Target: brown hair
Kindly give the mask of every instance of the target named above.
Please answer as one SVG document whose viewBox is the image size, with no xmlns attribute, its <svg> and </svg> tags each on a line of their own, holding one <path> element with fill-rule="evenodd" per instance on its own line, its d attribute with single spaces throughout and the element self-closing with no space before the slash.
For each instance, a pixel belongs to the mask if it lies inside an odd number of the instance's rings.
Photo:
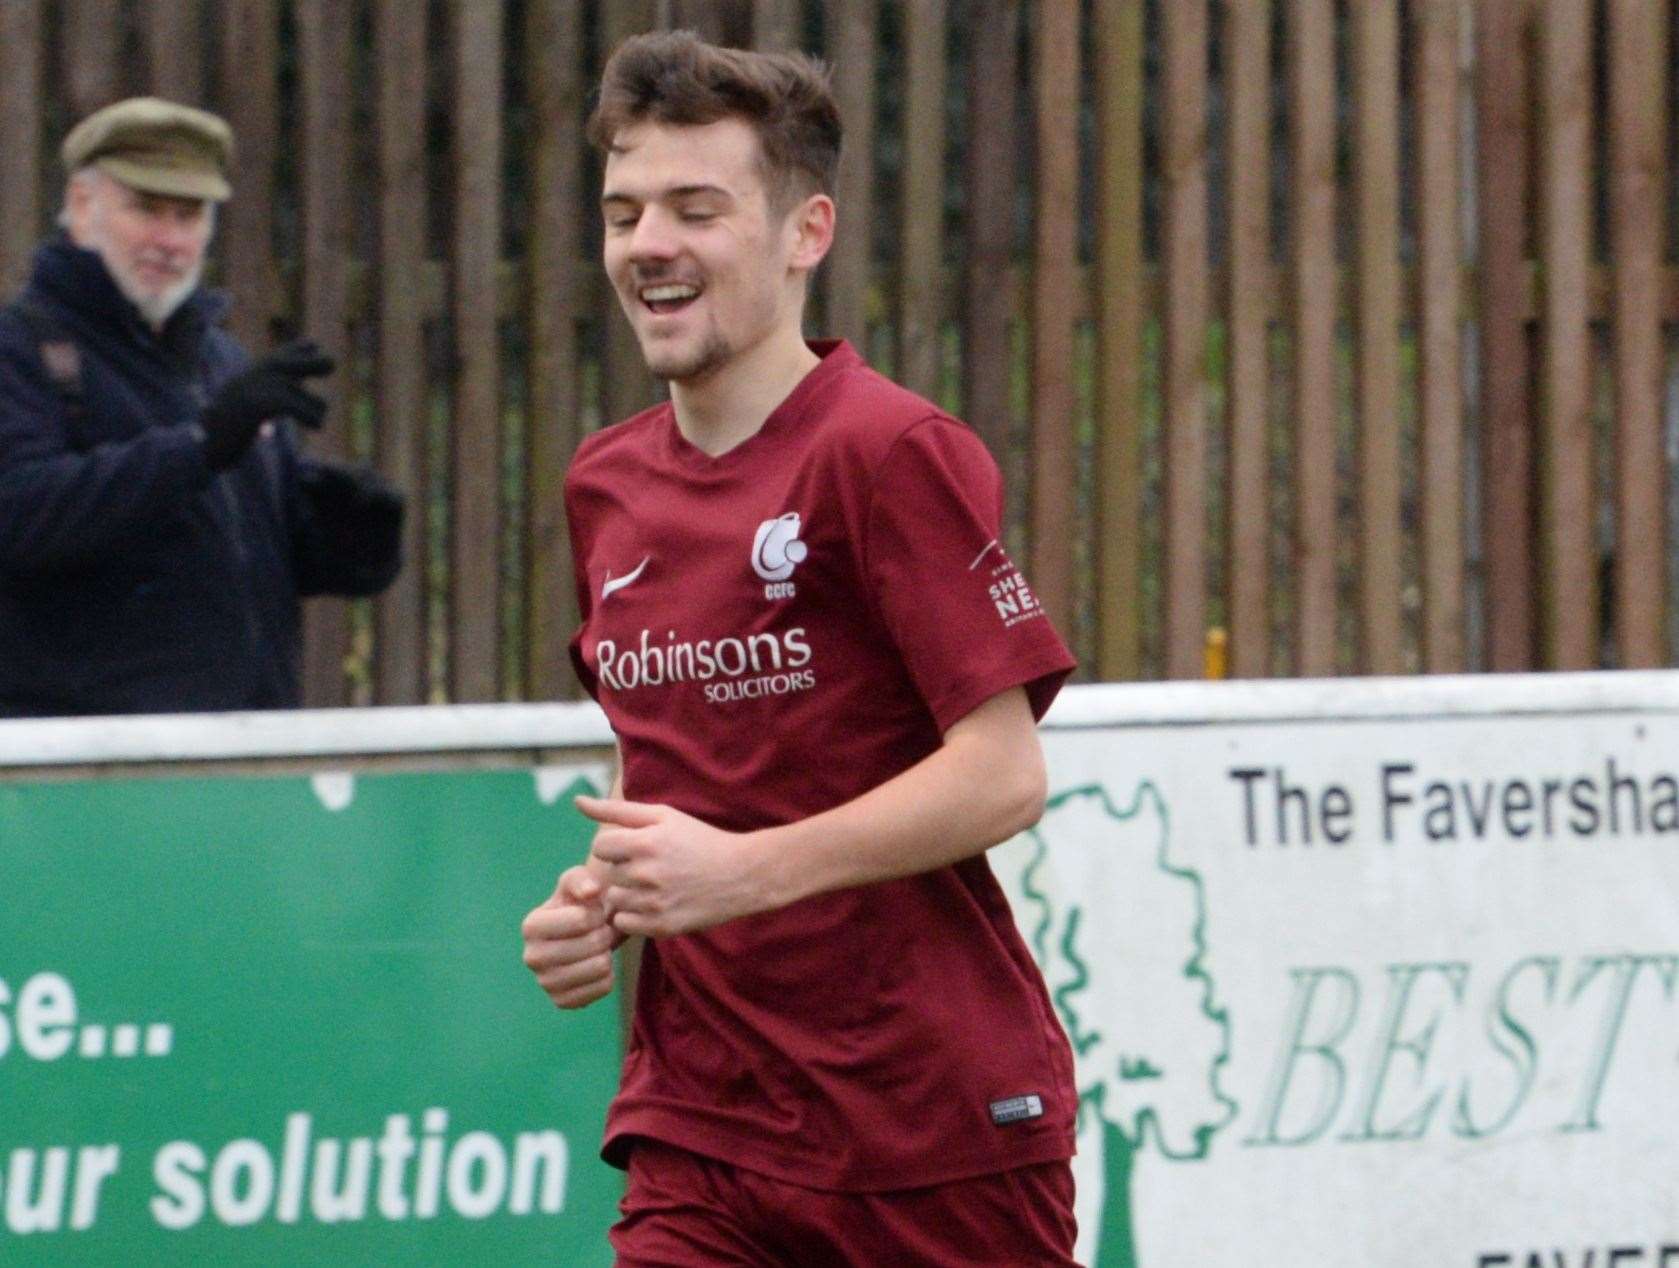
<svg viewBox="0 0 1679 1268">
<path fill-rule="evenodd" d="M 636 35 L 621 43 L 604 68 L 598 103 L 588 125 L 588 139 L 605 153 L 611 150 L 614 137 L 623 129 L 646 120 L 669 125 L 702 125 L 736 117 L 751 125 L 759 140 L 771 204 L 785 207 L 802 194 L 833 192 L 843 130 L 825 65 L 803 53 L 767 53 L 712 46 L 687 30 Z"/>
</svg>

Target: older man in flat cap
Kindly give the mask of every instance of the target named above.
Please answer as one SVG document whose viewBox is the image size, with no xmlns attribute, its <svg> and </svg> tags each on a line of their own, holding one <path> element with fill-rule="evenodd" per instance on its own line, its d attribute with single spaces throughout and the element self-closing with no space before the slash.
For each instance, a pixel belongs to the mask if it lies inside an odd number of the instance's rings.
<svg viewBox="0 0 1679 1268">
<path fill-rule="evenodd" d="M 133 99 L 100 110 L 71 130 L 62 147 L 68 177 L 59 235 L 40 246 L 24 293 L 0 311 L 0 716 L 22 716 L 275 708 L 299 703 L 300 597 L 315 594 L 365 595 L 386 587 L 398 568 L 402 496 L 371 473 L 320 463 L 301 452 L 295 427 L 319 427 L 327 406 L 309 384 L 333 371 L 333 361 L 305 340 L 253 362 L 220 325 L 228 303 L 199 283 L 219 204 L 230 196 L 231 132 L 212 114 L 156 99 Z"/>
</svg>

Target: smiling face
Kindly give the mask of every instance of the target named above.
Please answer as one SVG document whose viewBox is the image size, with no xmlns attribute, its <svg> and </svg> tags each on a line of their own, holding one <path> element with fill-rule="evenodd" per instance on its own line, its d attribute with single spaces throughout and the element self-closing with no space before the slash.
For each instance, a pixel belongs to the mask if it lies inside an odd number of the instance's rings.
<svg viewBox="0 0 1679 1268">
<path fill-rule="evenodd" d="M 605 267 L 653 375 L 681 384 L 702 380 L 778 339 L 799 341 L 806 275 L 820 260 L 831 238 L 831 200 L 818 193 L 796 201 L 789 209 L 774 206 L 766 184 L 759 140 L 748 123 L 731 118 L 704 125 L 636 124 L 618 131 L 606 160 L 603 198 Z"/>
<path fill-rule="evenodd" d="M 72 179 L 67 193 L 66 225 L 75 244 L 98 252 L 119 288 L 153 327 L 160 327 L 199 284 L 207 248 L 214 229 L 214 208 L 207 200 L 174 197 L 135 190 L 97 170 L 87 170 Z"/>
</svg>

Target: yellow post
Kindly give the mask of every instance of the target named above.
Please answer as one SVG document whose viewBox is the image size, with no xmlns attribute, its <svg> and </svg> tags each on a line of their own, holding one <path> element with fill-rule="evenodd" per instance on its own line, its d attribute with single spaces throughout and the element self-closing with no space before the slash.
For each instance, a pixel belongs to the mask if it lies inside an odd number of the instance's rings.
<svg viewBox="0 0 1679 1268">
<path fill-rule="evenodd" d="M 1204 647 L 1204 676 L 1207 680 L 1228 678 L 1228 633 L 1223 627 L 1213 626 L 1206 631 Z"/>
</svg>

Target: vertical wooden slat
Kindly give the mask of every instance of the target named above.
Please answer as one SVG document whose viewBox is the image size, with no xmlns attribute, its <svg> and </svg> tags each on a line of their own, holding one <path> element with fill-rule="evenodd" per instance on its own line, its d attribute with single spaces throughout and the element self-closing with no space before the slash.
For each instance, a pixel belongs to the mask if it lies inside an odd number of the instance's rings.
<svg viewBox="0 0 1679 1268">
<path fill-rule="evenodd" d="M 1269 671 L 1269 521 L 1267 468 L 1268 370 L 1268 318 L 1264 292 L 1269 278 L 1271 175 L 1270 168 L 1271 0 L 1226 0 L 1227 160 L 1230 171 L 1228 309 L 1229 346 L 1227 408 L 1230 454 L 1228 517 L 1230 671 L 1236 677 L 1259 677 Z"/>
<path fill-rule="evenodd" d="M 653 20 L 663 29 L 691 29 L 709 42 L 730 47 L 751 47 L 756 0 L 658 0 Z"/>
<path fill-rule="evenodd" d="M 1529 0 L 1483 0 L 1478 9 L 1476 116 L 1478 185 L 1477 216 L 1481 382 L 1481 535 L 1484 575 L 1485 665 L 1496 672 L 1531 669 L 1535 657 L 1534 532 L 1532 491 L 1535 482 L 1532 407 L 1530 398 L 1528 333 L 1523 317 L 1526 270 L 1526 209 L 1529 204 L 1528 169 L 1530 74 L 1528 46 Z"/>
<path fill-rule="evenodd" d="M 44 46 L 40 0 L 21 0 L 0 5 L 0 153 L 5 155 L 5 179 L 0 181 L 0 298 L 9 297 L 27 278 L 30 257 L 41 223 L 40 141 L 42 120 L 42 59 Z"/>
<path fill-rule="evenodd" d="M 1351 7 L 1351 52 L 1355 105 L 1353 156 L 1356 174 L 1357 252 L 1356 319 L 1357 347 L 1355 366 L 1358 436 L 1360 552 L 1359 644 L 1361 669 L 1368 673 L 1395 674 L 1402 667 L 1399 393 L 1399 318 L 1400 314 L 1398 146 L 1399 142 L 1399 24 L 1397 0 L 1369 0 Z"/>
<path fill-rule="evenodd" d="M 108 0 L 65 0 L 63 8 L 63 54 L 66 71 L 65 96 L 71 119 L 79 120 L 95 110 L 118 100 L 123 94 L 123 79 L 118 60 L 120 36 L 121 8 Z"/>
<path fill-rule="evenodd" d="M 1547 662 L 1554 669 L 1587 669 L 1597 664 L 1598 596 L 1594 541 L 1597 521 L 1593 471 L 1591 404 L 1592 359 L 1588 323 L 1592 167 L 1591 72 L 1592 7 L 1587 0 L 1546 0 L 1542 7 L 1540 74 L 1544 297 L 1544 541 Z"/>
<path fill-rule="evenodd" d="M 348 405 L 354 379 L 347 362 L 347 263 L 350 221 L 349 168 L 351 22 L 347 7 L 332 0 L 297 0 L 298 57 L 301 71 L 303 270 L 301 323 L 304 332 L 339 360 L 339 370 L 329 388 L 330 410 L 321 432 L 310 440 L 310 449 L 326 459 L 341 459 L 348 454 Z M 304 661 L 305 699 L 312 707 L 332 707 L 347 702 L 345 663 L 349 645 L 347 610 L 342 602 L 330 600 L 313 603 L 306 617 Z"/>
<path fill-rule="evenodd" d="M 834 84 L 845 136 L 836 189 L 837 220 L 836 237 L 825 267 L 827 326 L 832 333 L 851 342 L 860 352 L 867 353 L 867 304 L 870 281 L 870 246 L 873 218 L 876 0 L 827 0 L 826 29 L 834 72 Z"/>
<path fill-rule="evenodd" d="M 1459 0 L 1422 0 L 1412 8 L 1416 24 L 1417 201 L 1420 248 L 1420 375 L 1422 526 L 1423 668 L 1430 673 L 1453 673 L 1465 670 L 1465 607 L 1463 422 L 1461 401 L 1458 98 Z"/>
<path fill-rule="evenodd" d="M 1205 619 L 1207 432 L 1205 412 L 1207 271 L 1206 69 L 1208 28 L 1205 0 L 1184 0 L 1163 9 L 1164 49 L 1162 174 L 1164 219 L 1162 249 L 1165 276 L 1163 442 L 1164 464 L 1164 671 L 1172 679 L 1202 676 Z"/>
<path fill-rule="evenodd" d="M 144 37 L 149 71 L 150 92 L 167 99 L 197 105 L 203 102 L 203 52 L 201 42 L 203 23 L 199 0 L 151 0 L 145 9 Z"/>
<path fill-rule="evenodd" d="M 310 441 L 311 450 L 322 456 L 337 460 L 347 456 L 347 366 L 342 363 L 347 346 L 347 257 L 349 246 L 348 162 L 350 29 L 343 6 L 326 0 L 296 0 L 296 34 L 300 89 L 300 123 L 296 139 L 301 152 L 299 201 L 302 224 L 302 279 L 296 325 L 340 360 L 338 377 L 333 381 L 327 423 Z"/>
<path fill-rule="evenodd" d="M 973 42 L 968 78 L 967 239 L 962 308 L 965 415 L 1001 465 L 1008 460 L 1012 417 L 1010 332 L 1011 304 L 999 301 L 997 279 L 1008 276 L 1013 260 L 1016 178 L 1015 114 L 1019 0 L 976 0 L 969 13 Z"/>
<path fill-rule="evenodd" d="M 899 277 L 897 381 L 926 397 L 936 399 L 939 385 L 941 308 L 939 294 L 943 236 L 944 110 L 946 71 L 944 55 L 945 0 L 923 0 L 905 10 L 905 92 L 902 237 Z"/>
<path fill-rule="evenodd" d="M 383 704 L 416 704 L 427 699 L 427 649 L 426 577 L 428 560 L 426 443 L 428 408 L 421 291 L 415 284 L 424 264 L 427 211 L 425 115 L 427 22 L 425 8 L 400 0 L 379 0 L 375 12 L 375 61 L 378 77 L 379 260 L 378 271 L 377 456 L 382 472 L 409 497 L 403 537 L 404 568 L 375 606 L 377 699 Z"/>
<path fill-rule="evenodd" d="M 801 32 L 799 0 L 753 0 L 753 43 L 755 48 L 766 51 L 789 51 L 799 48 Z"/>
<path fill-rule="evenodd" d="M 1299 0 L 1294 7 L 1289 62 L 1293 205 L 1292 317 L 1294 346 L 1296 523 L 1295 527 L 1296 667 L 1302 676 L 1327 676 L 1336 670 L 1335 482 L 1336 412 L 1335 385 L 1335 106 L 1334 17 L 1332 0 Z"/>
<path fill-rule="evenodd" d="M 607 421 L 617 421 L 650 406 L 662 397 L 662 391 L 647 369 L 636 336 L 610 285 L 601 287 L 599 316 L 605 327 L 606 343 L 603 371 L 604 396 L 603 409 Z M 651 29 L 655 15 L 649 0 L 602 0 L 599 29 L 601 64 L 627 37 Z"/>
<path fill-rule="evenodd" d="M 1142 229 L 1144 0 L 1099 0 L 1095 15 L 1096 162 L 1096 383 L 1098 494 L 1095 500 L 1097 676 L 1105 680 L 1137 679 L 1142 672 L 1141 515 L 1142 469 L 1142 341 L 1144 317 L 1144 270 Z"/>
<path fill-rule="evenodd" d="M 1079 26 L 1077 5 L 1038 5 L 1034 33 L 1032 82 L 1036 96 L 1036 182 L 1034 192 L 1034 264 L 1032 276 L 1032 581 L 1056 628 L 1071 636 L 1074 598 L 1072 558 L 1073 515 L 1077 478 L 1074 460 L 1073 322 L 1067 298 L 1077 286 L 1076 241 L 1079 184 L 1076 146 L 1079 72 Z"/>
<path fill-rule="evenodd" d="M 599 0 L 598 47 L 602 66 L 607 57 L 627 38 L 659 27 L 661 16 L 652 0 Z"/>
<path fill-rule="evenodd" d="M 1611 0 L 1609 9 L 1611 237 L 1615 279 L 1613 313 L 1616 414 L 1616 472 L 1615 629 L 1621 667 L 1655 668 L 1666 664 L 1666 487 L 1668 475 L 1662 444 L 1661 401 L 1663 357 L 1660 304 L 1666 145 L 1664 111 L 1654 105 L 1668 100 L 1663 66 L 1671 71 L 1668 5 L 1662 0 Z"/>
<path fill-rule="evenodd" d="M 563 497 L 563 476 L 582 434 L 576 342 L 580 307 L 575 298 L 583 281 L 580 225 L 587 206 L 581 164 L 583 17 L 569 0 L 534 0 L 527 18 L 527 53 L 531 130 L 527 141 L 532 193 L 529 280 L 529 315 L 531 343 L 528 436 L 529 501 L 527 526 L 528 696 L 539 701 L 573 693 L 567 643 L 578 618 Z"/>
<path fill-rule="evenodd" d="M 454 237 L 452 247 L 452 307 L 456 368 L 452 455 L 454 474 L 451 504 L 450 695 L 453 701 L 490 701 L 497 697 L 500 574 L 498 540 L 500 488 L 499 349 L 496 296 L 501 181 L 502 7 L 457 0 L 453 5 Z"/>
<path fill-rule="evenodd" d="M 234 303 L 231 327 L 238 340 L 256 356 L 267 350 L 271 317 L 276 309 L 278 288 L 273 261 L 274 174 L 278 149 L 277 0 L 228 0 L 221 9 L 221 79 L 229 87 L 223 112 L 236 137 L 234 195 L 222 211 L 224 276 Z"/>
</svg>

